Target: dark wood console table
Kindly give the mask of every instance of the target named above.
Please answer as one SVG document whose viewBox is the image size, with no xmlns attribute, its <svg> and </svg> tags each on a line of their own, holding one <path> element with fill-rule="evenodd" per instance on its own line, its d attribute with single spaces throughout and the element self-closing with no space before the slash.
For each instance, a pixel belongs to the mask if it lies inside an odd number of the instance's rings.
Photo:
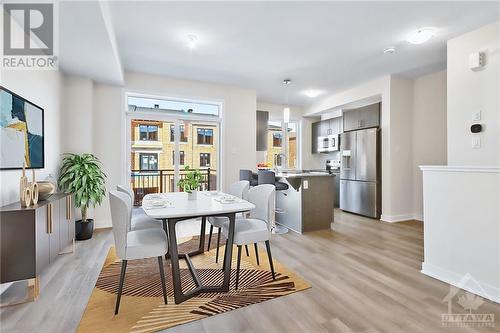
<svg viewBox="0 0 500 333">
<path fill-rule="evenodd" d="M 36 205 L 25 208 L 18 202 L 7 205 L 0 208 L 0 283 L 27 281 L 28 288 L 26 301 L 33 301 L 39 295 L 39 274 L 61 254 L 74 252 L 75 224 L 72 200 L 70 195 L 63 193 L 57 193 L 50 196 L 47 200 L 39 201 Z M 2 305 L 5 304 L 2 298 Z"/>
</svg>

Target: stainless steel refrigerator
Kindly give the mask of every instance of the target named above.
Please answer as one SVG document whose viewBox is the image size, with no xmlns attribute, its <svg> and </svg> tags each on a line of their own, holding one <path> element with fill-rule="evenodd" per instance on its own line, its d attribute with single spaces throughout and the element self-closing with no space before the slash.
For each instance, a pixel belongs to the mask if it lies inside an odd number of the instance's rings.
<svg viewBox="0 0 500 333">
<path fill-rule="evenodd" d="M 342 133 L 340 145 L 341 155 L 340 188 L 340 209 L 365 216 L 376 218 L 380 218 L 381 210 L 381 180 L 380 157 L 380 130 L 376 128 L 367 129 Z"/>
</svg>

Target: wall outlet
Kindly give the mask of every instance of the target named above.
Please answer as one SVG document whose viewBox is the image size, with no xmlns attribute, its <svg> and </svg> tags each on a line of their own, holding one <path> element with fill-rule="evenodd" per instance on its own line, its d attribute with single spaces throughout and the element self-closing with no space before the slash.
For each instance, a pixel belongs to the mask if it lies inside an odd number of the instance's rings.
<svg viewBox="0 0 500 333">
<path fill-rule="evenodd" d="M 308 181 L 309 180 L 304 180 L 303 183 L 303 189 L 305 189 L 305 190 L 309 188 Z"/>
<path fill-rule="evenodd" d="M 481 110 L 476 110 L 478 111 L 474 111 L 472 115 L 472 121 L 480 121 L 482 116 L 482 114 Z"/>
<path fill-rule="evenodd" d="M 479 136 L 476 136 L 472 137 L 472 147 L 473 149 L 477 149 L 481 148 L 481 138 Z"/>
</svg>

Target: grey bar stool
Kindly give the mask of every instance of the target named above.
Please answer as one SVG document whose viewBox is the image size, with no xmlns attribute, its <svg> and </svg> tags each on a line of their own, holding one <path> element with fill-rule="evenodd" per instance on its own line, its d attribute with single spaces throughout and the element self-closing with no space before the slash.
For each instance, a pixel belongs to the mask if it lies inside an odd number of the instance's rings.
<svg viewBox="0 0 500 333">
<path fill-rule="evenodd" d="M 258 170 L 258 185 L 266 184 L 270 184 L 275 186 L 275 191 L 284 191 L 289 188 L 288 184 L 282 182 L 276 181 L 275 173 L 270 170 Z M 288 232 L 288 228 L 273 223 L 272 232 L 276 234 L 283 234 Z M 275 212 L 279 213 L 281 211 L 275 208 Z"/>
<path fill-rule="evenodd" d="M 250 170 L 244 169 L 240 169 L 239 180 L 241 181 L 243 180 L 248 181 L 251 187 L 253 186 L 257 186 L 258 185 L 257 178 L 256 180 L 253 176 L 253 172 Z"/>
</svg>

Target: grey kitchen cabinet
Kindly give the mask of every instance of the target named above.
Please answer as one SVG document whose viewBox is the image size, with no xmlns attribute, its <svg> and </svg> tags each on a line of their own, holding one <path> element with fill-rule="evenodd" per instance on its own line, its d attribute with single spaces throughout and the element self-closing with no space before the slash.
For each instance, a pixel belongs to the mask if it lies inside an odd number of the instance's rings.
<svg viewBox="0 0 500 333">
<path fill-rule="evenodd" d="M 313 154 L 318 153 L 318 137 L 322 135 L 320 135 L 321 131 L 321 122 L 320 121 L 312 123 L 312 127 L 311 134 L 312 132 L 311 145 L 311 151 Z"/>
<path fill-rule="evenodd" d="M 45 268 L 56 260 L 58 256 L 68 250 L 72 250 L 74 235 L 74 223 L 71 200 L 69 194 L 57 193 L 31 207 L 21 207 L 19 202 L 0 207 L 0 264 L 0 283 L 12 282 L 20 280 L 36 279 Z"/>
<path fill-rule="evenodd" d="M 373 104 L 359 108 L 348 110 L 344 110 L 343 115 L 344 132 L 368 128 L 379 127 L 380 123 L 380 103 L 375 103 L 377 104 Z"/>
<path fill-rule="evenodd" d="M 268 145 L 267 136 L 268 132 L 268 128 L 269 112 L 265 111 L 256 111 L 256 151 L 267 151 Z"/>
</svg>

